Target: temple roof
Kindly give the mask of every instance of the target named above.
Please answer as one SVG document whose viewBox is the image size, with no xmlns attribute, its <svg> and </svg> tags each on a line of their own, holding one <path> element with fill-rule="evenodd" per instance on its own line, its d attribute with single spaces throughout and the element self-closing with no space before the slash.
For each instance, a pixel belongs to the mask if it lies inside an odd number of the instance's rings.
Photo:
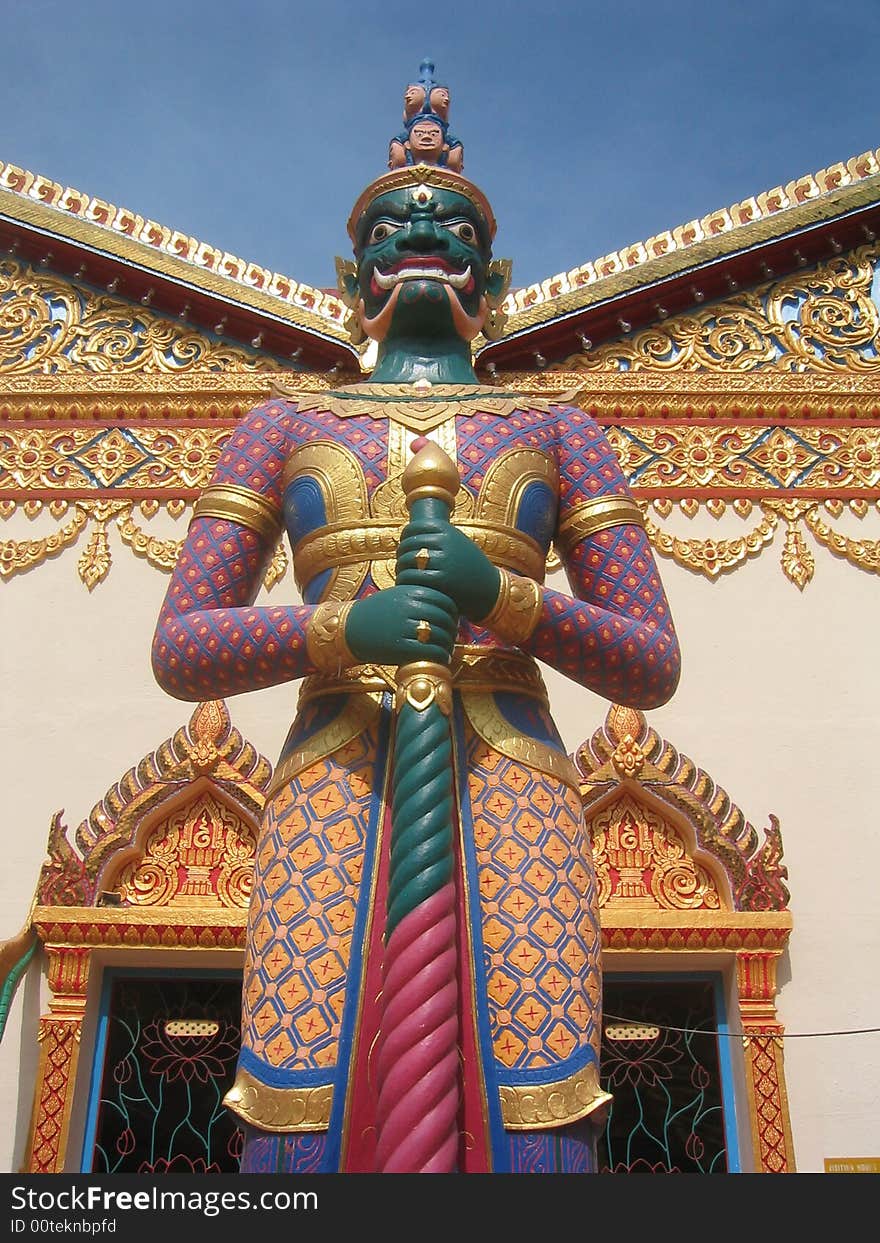
<svg viewBox="0 0 880 1243">
<path fill-rule="evenodd" d="M 357 367 L 357 355 L 342 324 L 347 310 L 336 296 L 244 260 L 122 208 L 0 160 L 0 248 L 62 275 L 74 275 L 90 284 L 109 287 L 121 297 L 144 301 L 155 310 L 183 317 L 214 331 L 222 320 L 221 336 L 246 342 L 284 359 L 294 355 L 306 368 Z"/>
<path fill-rule="evenodd" d="M 807 266 L 871 240 L 880 232 L 880 151 L 869 151 L 674 228 L 511 293 L 505 305 L 509 321 L 500 340 L 478 344 L 478 364 L 530 368 L 561 358 L 748 285 Z M 15 166 L 0 161 L 0 246 L 28 260 L 147 302 L 157 310 L 182 316 L 222 333 L 285 359 L 294 356 L 306 369 L 358 369 L 358 359 L 343 326 L 346 310 L 339 297 L 241 259 L 134 213 Z"/>
<path fill-rule="evenodd" d="M 505 307 L 508 317 L 504 338 L 491 348 L 493 355 L 508 358 L 513 340 L 567 320 L 574 329 L 577 316 L 608 302 L 649 290 L 652 295 L 647 319 L 655 320 L 712 297 L 726 296 L 737 287 L 757 283 L 795 268 L 812 265 L 834 253 L 874 239 L 880 202 L 880 150 L 867 152 L 749 198 L 509 294 Z M 579 323 L 568 353 L 582 346 L 580 334 L 587 335 L 598 345 L 601 333 L 586 333 Z M 638 325 L 636 319 L 627 314 L 623 324 L 614 320 L 613 337 Z M 699 284 L 680 285 L 681 277 L 700 273 Z"/>
</svg>

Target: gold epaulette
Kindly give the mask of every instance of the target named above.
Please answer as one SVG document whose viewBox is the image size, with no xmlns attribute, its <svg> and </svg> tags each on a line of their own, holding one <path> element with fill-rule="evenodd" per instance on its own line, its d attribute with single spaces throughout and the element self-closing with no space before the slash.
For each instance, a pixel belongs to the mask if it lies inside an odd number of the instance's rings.
<svg viewBox="0 0 880 1243">
<path fill-rule="evenodd" d="M 273 541 L 277 539 L 282 527 L 282 515 L 278 506 L 262 494 L 241 485 L 225 483 L 208 485 L 194 505 L 193 519 L 208 516 L 228 520 L 245 526 L 262 536 Z"/>
<path fill-rule="evenodd" d="M 640 508 L 632 498 L 624 496 L 595 497 L 576 505 L 568 510 L 560 523 L 555 542 L 564 557 L 582 540 L 600 531 L 614 526 L 627 524 L 644 528 L 644 519 Z"/>
</svg>

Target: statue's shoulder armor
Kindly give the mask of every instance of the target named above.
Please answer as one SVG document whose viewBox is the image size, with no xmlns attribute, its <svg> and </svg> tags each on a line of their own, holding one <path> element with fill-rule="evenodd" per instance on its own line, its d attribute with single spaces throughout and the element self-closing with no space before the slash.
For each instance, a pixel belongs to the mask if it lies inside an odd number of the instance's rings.
<svg viewBox="0 0 880 1243">
<path fill-rule="evenodd" d="M 560 478 L 560 501 L 562 507 L 591 503 L 598 498 L 610 496 L 629 496 L 629 489 L 618 457 L 599 421 L 590 413 L 572 400 L 563 400 L 556 406 L 558 455 Z"/>
<path fill-rule="evenodd" d="M 271 399 L 249 410 L 232 432 L 223 446 L 212 481 L 216 484 L 233 484 L 263 495 L 280 507 L 281 501 L 281 476 L 292 445 L 292 421 L 296 411 L 295 403 L 285 400 Z"/>
<path fill-rule="evenodd" d="M 555 418 L 558 440 L 563 449 L 567 447 L 571 450 L 582 451 L 584 447 L 602 444 L 607 445 L 607 438 L 603 429 L 597 418 L 573 398 L 560 398 L 551 406 Z"/>
</svg>

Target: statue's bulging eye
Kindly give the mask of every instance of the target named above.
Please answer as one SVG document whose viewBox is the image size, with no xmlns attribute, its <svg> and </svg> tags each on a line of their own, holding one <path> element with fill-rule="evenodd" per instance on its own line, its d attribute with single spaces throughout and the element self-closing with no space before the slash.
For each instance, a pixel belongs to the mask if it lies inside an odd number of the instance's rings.
<svg viewBox="0 0 880 1243">
<path fill-rule="evenodd" d="M 467 221 L 460 221 L 449 224 L 445 227 L 463 242 L 470 245 L 476 243 L 477 239 L 477 232 L 473 225 Z"/>
<path fill-rule="evenodd" d="M 379 221 L 372 229 L 367 240 L 368 245 L 380 243 L 399 230 L 402 226 L 394 224 L 388 221 Z"/>
</svg>

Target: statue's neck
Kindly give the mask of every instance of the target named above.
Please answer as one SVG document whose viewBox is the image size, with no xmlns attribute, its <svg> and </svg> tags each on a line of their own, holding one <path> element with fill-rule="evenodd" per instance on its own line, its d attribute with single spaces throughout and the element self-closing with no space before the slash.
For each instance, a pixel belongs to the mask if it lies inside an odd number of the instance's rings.
<svg viewBox="0 0 880 1243">
<path fill-rule="evenodd" d="M 441 384 L 472 384 L 478 381 L 472 365 L 470 344 L 457 338 L 452 341 L 443 341 L 396 337 L 380 343 L 375 367 L 369 377 L 370 381 L 380 383 L 407 383 L 422 379 Z"/>
</svg>

